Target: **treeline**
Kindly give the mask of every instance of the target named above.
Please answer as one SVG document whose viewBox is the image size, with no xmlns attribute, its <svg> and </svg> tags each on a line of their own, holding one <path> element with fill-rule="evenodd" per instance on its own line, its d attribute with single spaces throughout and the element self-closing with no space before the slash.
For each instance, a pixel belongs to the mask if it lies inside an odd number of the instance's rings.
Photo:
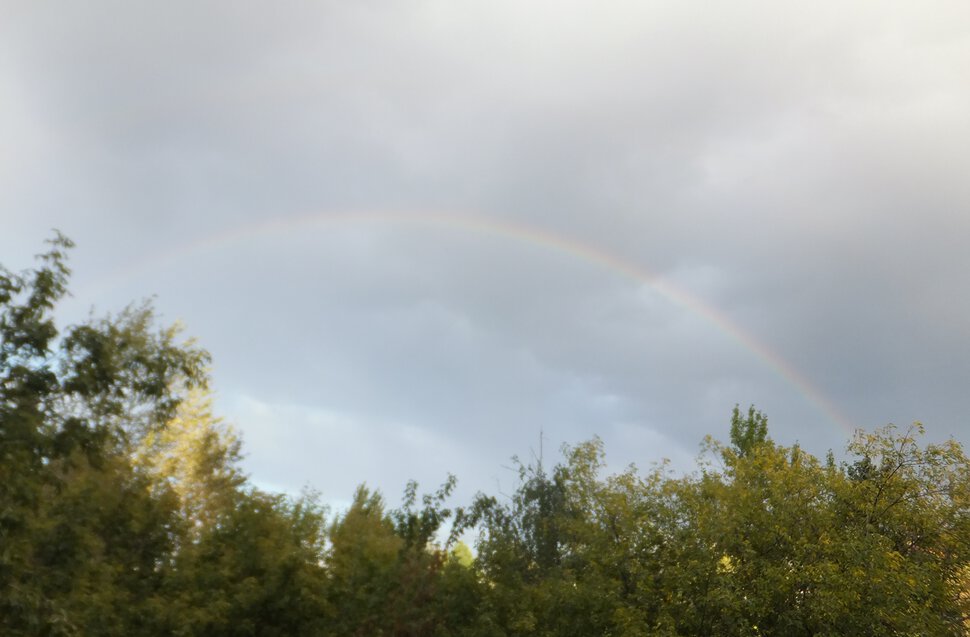
<svg viewBox="0 0 970 637">
<path fill-rule="evenodd" d="M 239 443 L 212 411 L 206 396 L 208 355 L 173 328 L 158 328 L 148 305 L 59 331 L 51 313 L 67 290 L 66 239 L 58 235 L 35 268 L 19 274 L 0 269 L 0 636 L 340 636 L 665 635 L 669 636 L 964 635 L 967 631 L 970 549 L 970 464 L 958 443 L 923 444 L 919 428 L 861 433 L 849 444 L 846 462 L 824 459 L 772 442 L 762 413 L 733 411 L 727 445 L 709 438 L 695 473 L 677 477 L 663 468 L 604 475 L 602 446 L 596 439 L 568 449 L 555 467 L 521 464 L 519 486 L 510 497 L 479 496 L 464 508 L 448 508 L 453 479 L 428 496 L 409 484 L 402 505 L 390 510 L 380 495 L 360 487 L 348 511 L 331 517 L 310 495 L 297 498 L 263 492 L 249 484 L 239 468 Z M 474 552 L 456 539 L 475 536 Z"/>
</svg>

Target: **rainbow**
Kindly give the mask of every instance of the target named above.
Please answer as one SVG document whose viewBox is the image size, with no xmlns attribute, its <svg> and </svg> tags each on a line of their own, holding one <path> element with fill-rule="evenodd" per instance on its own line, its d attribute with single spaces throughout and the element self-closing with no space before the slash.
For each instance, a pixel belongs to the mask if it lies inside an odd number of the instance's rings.
<svg viewBox="0 0 970 637">
<path fill-rule="evenodd" d="M 672 302 L 702 317 L 754 355 L 780 376 L 820 412 L 851 435 L 855 428 L 849 419 L 809 380 L 791 364 L 717 309 L 686 290 L 632 262 L 577 240 L 528 224 L 468 214 L 400 211 L 389 212 L 373 211 L 333 212 L 329 211 L 276 218 L 247 224 L 188 243 L 175 250 L 149 256 L 125 268 L 122 274 L 100 280 L 85 291 L 93 298 L 144 273 L 162 269 L 171 263 L 248 239 L 289 232 L 300 228 L 338 223 L 380 222 L 390 224 L 421 224 L 449 228 L 464 232 L 476 233 L 522 243 L 578 258 L 583 261 L 618 273 L 646 285 Z"/>
</svg>

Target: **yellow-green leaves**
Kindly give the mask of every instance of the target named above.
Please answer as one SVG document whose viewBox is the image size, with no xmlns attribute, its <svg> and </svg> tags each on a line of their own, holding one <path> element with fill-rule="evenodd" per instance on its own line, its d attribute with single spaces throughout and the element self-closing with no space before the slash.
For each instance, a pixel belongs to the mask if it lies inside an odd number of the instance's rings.
<svg viewBox="0 0 970 637">
<path fill-rule="evenodd" d="M 213 525 L 219 514 L 235 505 L 235 494 L 245 480 L 238 467 L 240 456 L 240 443 L 233 430 L 212 414 L 211 398 L 201 390 L 196 389 L 183 401 L 175 415 L 164 427 L 147 432 L 133 454 L 134 465 L 146 475 L 156 490 L 171 489 L 177 497 L 183 519 L 198 533 L 205 527 Z"/>
</svg>

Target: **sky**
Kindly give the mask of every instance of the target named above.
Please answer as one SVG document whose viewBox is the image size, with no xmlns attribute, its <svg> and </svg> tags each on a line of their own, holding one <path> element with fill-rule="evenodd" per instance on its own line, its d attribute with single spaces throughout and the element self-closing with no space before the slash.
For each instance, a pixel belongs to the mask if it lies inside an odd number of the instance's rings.
<svg viewBox="0 0 970 637">
<path fill-rule="evenodd" d="M 678 471 L 691 470 L 705 434 L 726 439 L 732 407 L 753 404 L 768 414 L 771 437 L 819 453 L 842 449 L 854 429 L 923 421 L 930 438 L 970 442 L 970 179 L 970 5 L 965 2 L 773 2 L 418 0 L 170 2 L 0 0 L 0 263 L 16 271 L 30 266 L 54 227 L 74 239 L 72 295 L 59 311 L 67 324 L 152 296 L 164 323 L 179 320 L 212 354 L 217 410 L 243 434 L 247 470 L 258 485 L 293 492 L 309 484 L 331 503 L 347 502 L 359 482 L 380 489 L 395 503 L 409 478 L 432 490 L 453 472 L 464 502 L 475 492 L 509 493 L 515 485 L 510 457 L 555 462 L 559 447 L 600 436 L 611 468 L 668 461 Z"/>
</svg>

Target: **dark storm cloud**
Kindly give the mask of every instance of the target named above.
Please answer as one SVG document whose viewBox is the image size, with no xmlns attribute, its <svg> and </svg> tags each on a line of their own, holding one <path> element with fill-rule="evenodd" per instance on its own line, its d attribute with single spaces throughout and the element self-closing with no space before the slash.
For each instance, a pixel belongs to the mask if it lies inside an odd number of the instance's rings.
<svg viewBox="0 0 970 637">
<path fill-rule="evenodd" d="M 732 3 L 719 8 L 681 3 L 310 3 L 87 3 L 84 7 L 10 2 L 0 33 L 0 171 L 3 263 L 22 266 L 52 225 L 78 239 L 76 290 L 94 290 L 71 307 L 79 317 L 93 301 L 103 310 L 155 291 L 166 317 L 182 317 L 216 356 L 215 374 L 224 407 L 246 432 L 257 478 L 291 488 L 308 479 L 337 499 L 364 477 L 395 490 L 410 474 L 432 482 L 450 469 L 485 489 L 506 456 L 535 446 L 541 427 L 555 443 L 602 434 L 617 463 L 673 457 L 684 466 L 705 433 L 722 434 L 732 404 L 754 402 L 769 412 L 778 440 L 800 440 L 816 451 L 841 445 L 845 433 L 793 382 L 716 325 L 730 320 L 796 369 L 859 426 L 924 419 L 936 435 L 966 436 L 970 301 L 965 289 L 970 188 L 961 172 L 967 163 L 970 42 L 964 35 L 969 10 L 960 2 L 915 8 L 905 3 Z M 432 210 L 526 224 L 665 278 L 711 306 L 706 318 L 623 272 L 526 240 L 412 223 L 313 224 L 184 253 L 185 246 L 262 221 L 327 210 Z"/>
</svg>

